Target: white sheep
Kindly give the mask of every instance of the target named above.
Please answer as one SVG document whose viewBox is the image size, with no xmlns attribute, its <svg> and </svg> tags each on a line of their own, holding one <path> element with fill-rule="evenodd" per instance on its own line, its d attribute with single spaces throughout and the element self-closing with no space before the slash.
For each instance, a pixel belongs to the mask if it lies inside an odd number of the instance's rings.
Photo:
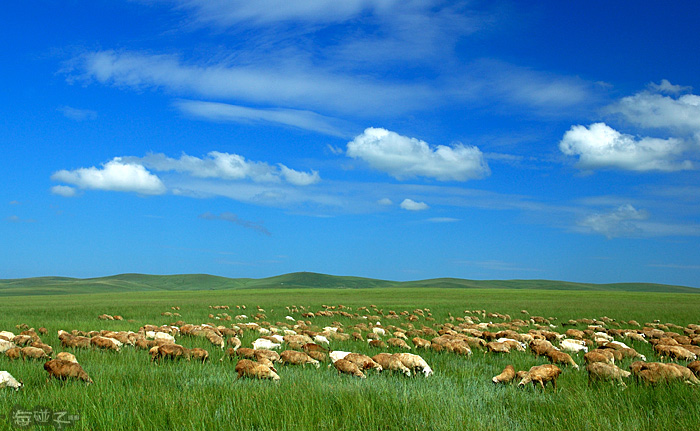
<svg viewBox="0 0 700 431">
<path fill-rule="evenodd" d="M 560 341 L 560 346 L 562 350 L 567 352 L 576 353 L 583 351 L 584 353 L 588 353 L 588 348 L 583 340 L 565 339 Z"/>
<path fill-rule="evenodd" d="M 255 340 L 252 344 L 254 349 L 258 350 L 261 349 L 265 349 L 269 350 L 273 349 L 277 349 L 281 347 L 281 343 L 275 343 L 267 339 L 261 338 Z"/>
<path fill-rule="evenodd" d="M 15 379 L 9 372 L 5 371 L 0 371 L 0 388 L 7 387 L 17 390 L 23 386 L 23 383 Z"/>
</svg>

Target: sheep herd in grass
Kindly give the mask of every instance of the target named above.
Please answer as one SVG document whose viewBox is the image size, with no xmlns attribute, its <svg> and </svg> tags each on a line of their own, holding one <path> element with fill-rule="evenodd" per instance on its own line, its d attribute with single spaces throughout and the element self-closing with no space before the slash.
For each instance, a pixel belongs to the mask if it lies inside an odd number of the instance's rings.
<svg viewBox="0 0 700 431">
<path fill-rule="evenodd" d="M 690 324 L 685 327 L 656 321 L 642 325 L 635 321 L 619 322 L 609 318 L 570 320 L 555 326 L 555 319 L 534 316 L 518 319 L 498 313 L 487 313 L 483 310 L 466 310 L 463 317 L 448 316 L 444 323 L 437 323 L 428 309 L 387 313 L 373 305 L 352 310 L 349 306 L 324 306 L 317 312 L 305 307 L 287 307 L 289 314 L 299 313 L 301 318 L 285 315 L 284 322 L 266 322 L 265 310 L 258 306 L 255 315 L 208 314 L 215 322 L 194 324 L 178 321 L 168 325 L 144 325 L 137 331 L 57 331 L 62 349 L 92 349 L 119 352 L 125 347 L 146 351 L 155 365 L 165 360 L 209 361 L 210 352 L 202 347 L 188 348 L 177 343 L 182 338 L 201 338 L 223 352 L 218 362 L 235 361 L 235 370 L 239 378 L 280 380 L 279 366 L 312 366 L 319 369 L 323 363 L 340 373 L 364 379 L 371 372 L 391 372 L 407 376 L 415 375 L 432 376 L 434 371 L 420 355 L 407 351 L 426 350 L 468 357 L 478 350 L 480 355 L 508 355 L 512 352 L 529 352 L 536 357 L 546 358 L 549 363 L 518 371 L 510 364 L 491 380 L 496 384 L 516 382 L 522 387 L 530 383 L 544 390 L 549 382 L 556 391 L 558 376 L 568 367 L 579 371 L 579 363 L 585 366 L 589 381 L 613 381 L 623 386 L 631 375 L 637 381 L 654 385 L 663 382 L 682 382 L 700 386 L 700 325 Z M 61 351 L 54 356 L 54 349 L 40 339 L 49 332 L 44 327 L 34 330 L 25 324 L 16 326 L 21 332 L 0 331 L 0 352 L 9 359 L 42 360 L 49 377 L 62 380 L 75 379 L 93 383 L 72 352 Z M 660 362 L 650 362 L 627 343 L 651 344 Z M 349 341 L 367 343 L 366 353 L 375 350 L 373 355 L 330 348 Z M 0 386 L 18 389 L 24 385 L 6 371 L 0 371 Z M 316 317 L 350 318 L 345 324 L 338 321 L 323 327 L 312 322 Z M 625 359 L 633 360 L 626 371 L 618 366 Z M 249 347 L 242 345 L 243 337 L 254 338 Z M 99 320 L 122 320 L 112 316 L 103 314 Z M 230 306 L 211 306 L 216 310 L 229 310 Z M 376 352 L 377 349 L 392 349 L 394 352 Z M 236 321 L 227 326 L 220 321 Z M 578 325 L 586 329 L 566 328 Z"/>
</svg>

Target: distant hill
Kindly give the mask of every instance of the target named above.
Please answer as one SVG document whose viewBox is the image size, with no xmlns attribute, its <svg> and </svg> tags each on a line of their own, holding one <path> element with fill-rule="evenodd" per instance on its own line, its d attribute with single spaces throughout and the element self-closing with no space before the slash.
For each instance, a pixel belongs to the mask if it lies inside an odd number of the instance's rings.
<svg viewBox="0 0 700 431">
<path fill-rule="evenodd" d="M 473 280 L 446 278 L 401 282 L 346 276 L 337 276 L 305 272 L 300 272 L 259 279 L 243 278 L 234 279 L 203 274 L 165 275 L 123 274 L 105 277 L 83 279 L 63 277 L 47 277 L 0 280 L 0 296 L 106 293 L 113 292 L 166 291 L 280 288 L 284 289 L 301 288 L 364 289 L 373 288 L 404 287 L 507 289 L 579 290 L 592 291 L 624 291 L 686 293 L 700 293 L 700 289 L 682 286 L 641 283 L 596 284 L 543 280 Z"/>
</svg>

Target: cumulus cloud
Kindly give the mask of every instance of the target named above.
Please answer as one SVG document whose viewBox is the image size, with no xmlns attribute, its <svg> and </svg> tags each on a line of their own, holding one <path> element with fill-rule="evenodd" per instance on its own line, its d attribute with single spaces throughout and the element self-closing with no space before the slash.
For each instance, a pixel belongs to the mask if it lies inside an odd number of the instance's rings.
<svg viewBox="0 0 700 431">
<path fill-rule="evenodd" d="M 588 216 L 579 222 L 580 226 L 593 232 L 605 235 L 608 239 L 625 236 L 633 236 L 641 234 L 642 230 L 638 224 L 638 222 L 648 219 L 647 211 L 639 210 L 629 204 L 625 204 L 620 206 L 614 210 L 606 213 L 595 213 Z"/>
<path fill-rule="evenodd" d="M 228 212 L 224 212 L 219 215 L 216 215 L 209 212 L 202 214 L 198 217 L 205 220 L 217 220 L 226 221 L 243 227 L 249 229 L 253 230 L 259 233 L 267 236 L 271 236 L 270 232 L 262 223 L 258 223 L 246 220 L 239 218 L 236 214 Z"/>
<path fill-rule="evenodd" d="M 441 145 L 433 147 L 421 140 L 400 135 L 382 128 L 368 128 L 347 145 L 347 155 L 353 158 L 362 159 L 375 169 L 383 171 L 400 180 L 418 176 L 433 178 L 443 181 L 464 181 L 472 179 L 482 178 L 489 175 L 490 171 L 481 151 L 476 147 L 457 144 L 449 147 Z"/>
<path fill-rule="evenodd" d="M 401 202 L 400 206 L 402 209 L 410 211 L 420 211 L 429 209 L 429 207 L 426 203 L 422 202 L 417 202 L 410 199 L 405 199 Z"/>
<path fill-rule="evenodd" d="M 393 205 L 393 201 L 391 199 L 387 198 L 381 198 L 383 199 L 380 199 L 376 202 L 380 205 L 387 206 Z"/>
<path fill-rule="evenodd" d="M 268 182 L 275 183 L 284 180 L 292 185 L 304 186 L 314 184 L 320 181 L 320 176 L 318 172 L 313 170 L 309 173 L 293 170 L 280 163 L 277 168 L 264 162 L 251 161 L 240 155 L 223 152 L 213 151 L 201 158 L 191 156 L 183 153 L 180 158 L 176 159 L 162 154 L 150 154 L 142 158 L 130 157 L 128 160 L 141 164 L 155 171 L 173 171 L 201 178 L 215 178 L 229 180 L 240 180 L 249 179 L 255 182 Z"/>
<path fill-rule="evenodd" d="M 71 170 L 62 170 L 54 173 L 51 177 L 53 181 L 68 183 L 82 189 L 90 189 L 129 192 L 134 192 L 147 195 L 156 195 L 165 193 L 166 188 L 159 178 L 150 172 L 142 165 L 125 161 L 119 156 L 104 164 L 100 168 L 94 167 Z"/>
<path fill-rule="evenodd" d="M 686 149 L 685 141 L 675 138 L 662 139 L 647 137 L 640 138 L 630 135 L 621 133 L 604 123 L 595 123 L 587 127 L 580 125 L 573 126 L 564 135 L 558 146 L 564 154 L 571 156 L 579 156 L 578 167 L 583 169 L 614 168 L 636 171 L 659 171 L 668 172 L 692 169 L 694 164 L 689 160 L 680 160 Z"/>
<path fill-rule="evenodd" d="M 76 196 L 77 193 L 75 188 L 73 187 L 61 185 L 57 185 L 52 187 L 51 188 L 51 193 L 57 195 L 65 197 L 72 197 Z"/>
<path fill-rule="evenodd" d="M 618 115 L 628 123 L 644 128 L 649 128 L 665 130 L 669 130 L 675 133 L 696 135 L 700 133 L 700 96 L 693 94 L 682 94 L 690 88 L 674 85 L 665 80 L 658 84 L 652 84 L 649 90 L 642 91 L 632 96 L 625 97 L 607 108 L 608 113 Z"/>
</svg>

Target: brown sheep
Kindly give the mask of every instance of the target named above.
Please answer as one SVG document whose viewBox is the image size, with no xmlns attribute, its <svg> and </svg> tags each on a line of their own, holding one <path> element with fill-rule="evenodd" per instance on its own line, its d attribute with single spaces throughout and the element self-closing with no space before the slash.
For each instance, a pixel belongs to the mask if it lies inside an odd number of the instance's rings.
<svg viewBox="0 0 700 431">
<path fill-rule="evenodd" d="M 420 356 L 415 354 L 407 353 L 396 353 L 396 355 L 399 359 L 408 369 L 421 372 L 427 377 L 433 375 L 433 371 L 424 359 Z"/>
<path fill-rule="evenodd" d="M 328 355 L 325 353 L 321 351 L 310 351 L 306 353 L 312 358 L 318 361 L 322 362 L 326 362 L 328 359 Z"/>
<path fill-rule="evenodd" d="M 188 349 L 180 345 L 174 344 L 165 344 L 159 346 L 153 347 L 149 352 L 151 355 L 151 361 L 154 362 L 157 360 L 166 358 L 174 360 L 184 358 L 190 361 L 190 353 Z"/>
<path fill-rule="evenodd" d="M 50 346 L 41 342 L 36 341 L 31 343 L 31 347 L 36 347 L 41 349 L 44 350 L 49 357 L 53 355 L 53 348 Z"/>
<path fill-rule="evenodd" d="M 510 353 L 510 349 L 508 345 L 504 343 L 494 342 L 496 341 L 491 341 L 486 344 L 486 347 L 489 352 L 498 353 Z"/>
<path fill-rule="evenodd" d="M 56 355 L 56 359 L 72 362 L 78 363 L 77 359 L 76 358 L 73 354 L 66 352 L 60 352 Z"/>
<path fill-rule="evenodd" d="M 65 380 L 71 378 L 82 380 L 91 385 L 93 381 L 78 363 L 74 362 L 57 359 L 53 359 L 44 364 L 44 369 L 48 372 L 50 376 L 61 380 Z"/>
<path fill-rule="evenodd" d="M 118 352 L 120 351 L 120 347 L 117 341 L 111 338 L 99 336 L 95 336 L 90 339 L 91 346 L 96 347 L 100 349 L 107 350 L 113 350 Z"/>
<path fill-rule="evenodd" d="M 267 365 L 255 362 L 248 359 L 240 359 L 234 368 L 238 375 L 238 379 L 243 377 L 260 379 L 269 379 L 275 381 L 280 381 L 280 376 Z"/>
<path fill-rule="evenodd" d="M 429 341 L 419 337 L 415 337 L 411 340 L 412 342 L 416 348 L 422 348 L 426 349 L 431 347 L 431 341 Z"/>
<path fill-rule="evenodd" d="M 631 372 L 625 371 L 613 364 L 602 362 L 592 362 L 587 365 L 586 369 L 588 372 L 588 380 L 589 384 L 594 381 L 599 380 L 609 380 L 618 381 L 622 387 L 626 386 L 622 378 L 628 378 L 631 374 Z"/>
<path fill-rule="evenodd" d="M 11 360 L 13 360 L 21 358 L 21 348 L 19 347 L 14 347 L 5 351 L 5 355 Z"/>
<path fill-rule="evenodd" d="M 255 349 L 254 355 L 259 362 L 261 358 L 265 358 L 272 362 L 279 362 L 280 360 L 280 354 L 274 351 L 266 349 Z"/>
<path fill-rule="evenodd" d="M 388 338 L 386 341 L 389 346 L 394 347 L 400 348 L 408 350 L 411 350 L 411 348 L 406 342 L 406 341 L 400 338 L 392 337 L 393 338 Z"/>
<path fill-rule="evenodd" d="M 530 350 L 536 355 L 534 356 L 540 356 L 545 355 L 547 351 L 555 348 L 548 340 L 535 339 L 529 343 Z"/>
<path fill-rule="evenodd" d="M 559 364 L 570 365 L 578 371 L 579 367 L 569 354 L 553 349 L 552 349 L 548 351 L 547 350 L 546 355 L 553 364 Z"/>
<path fill-rule="evenodd" d="M 250 348 L 239 348 L 239 349 L 235 351 L 236 356 L 242 357 L 242 358 L 254 360 L 256 359 L 255 350 L 256 349 Z"/>
<path fill-rule="evenodd" d="M 411 370 L 402 363 L 398 356 L 394 354 L 386 353 L 380 353 L 370 358 L 382 367 L 382 370 L 399 371 L 403 373 L 407 376 L 411 376 Z"/>
<path fill-rule="evenodd" d="M 516 373 L 513 365 L 508 364 L 505 368 L 500 374 L 492 378 L 492 382 L 496 384 L 501 383 L 510 383 L 515 379 Z"/>
<path fill-rule="evenodd" d="M 284 350 L 280 355 L 280 362 L 284 364 L 300 365 L 313 364 L 316 368 L 320 368 L 320 362 L 312 358 L 306 353 L 293 350 Z"/>
<path fill-rule="evenodd" d="M 144 337 L 139 337 L 134 344 L 137 349 L 148 350 L 149 350 L 154 347 L 158 346 L 158 345 L 157 341 L 153 340 L 149 340 Z"/>
<path fill-rule="evenodd" d="M 375 369 L 382 372 L 382 366 L 376 362 L 368 356 L 363 354 L 354 353 L 350 353 L 342 359 L 347 360 L 356 364 L 361 370 Z"/>
<path fill-rule="evenodd" d="M 328 352 L 328 349 L 318 344 L 314 343 L 307 343 L 303 345 L 302 346 L 302 350 L 303 350 L 307 353 L 309 353 L 313 351 L 322 352 Z"/>
<path fill-rule="evenodd" d="M 218 335 L 212 331 L 208 331 L 206 334 L 206 338 L 214 345 L 220 347 L 222 351 L 225 347 L 225 340 L 219 335 Z"/>
<path fill-rule="evenodd" d="M 700 361 L 696 361 L 693 361 L 687 364 L 687 366 L 696 376 L 700 378 Z"/>
<path fill-rule="evenodd" d="M 72 337 L 67 337 L 61 340 L 64 347 L 83 348 L 89 348 L 91 344 L 91 340 L 89 337 L 79 336 L 70 336 Z"/>
<path fill-rule="evenodd" d="M 22 359 L 25 360 L 28 358 L 31 359 L 50 359 L 50 357 L 42 348 L 28 346 L 21 348 Z"/>
<path fill-rule="evenodd" d="M 547 364 L 544 365 L 534 366 L 527 372 L 517 386 L 522 387 L 531 382 L 536 387 L 538 382 L 543 392 L 545 389 L 546 383 L 551 381 L 554 389 L 556 392 L 556 381 L 562 370 L 555 365 Z"/>
<path fill-rule="evenodd" d="M 227 345 L 231 346 L 234 350 L 236 350 L 241 347 L 242 344 L 240 339 L 236 337 L 230 337 L 227 341 Z"/>
<path fill-rule="evenodd" d="M 615 360 L 612 351 L 609 349 L 596 349 L 588 352 L 584 355 L 584 363 L 589 364 L 596 362 L 606 363 L 610 364 L 614 364 Z"/>
<path fill-rule="evenodd" d="M 374 340 L 374 339 L 368 341 L 369 346 L 373 347 L 382 348 L 386 348 L 387 346 L 387 344 L 383 341 L 378 339 Z"/>
<path fill-rule="evenodd" d="M 24 346 L 28 345 L 33 341 L 34 341 L 32 337 L 28 335 L 18 335 L 14 337 L 12 341 L 15 345 L 20 346 Z"/>
<path fill-rule="evenodd" d="M 636 379 L 653 385 L 660 382 L 683 381 L 690 384 L 700 384 L 700 381 L 693 374 L 691 370 L 680 365 L 671 363 L 649 362 L 635 361 L 630 366 L 630 370 Z"/>
<path fill-rule="evenodd" d="M 206 350 L 202 348 L 192 348 L 194 349 L 189 349 L 189 354 L 190 358 L 192 358 L 196 360 L 200 360 L 203 363 L 208 360 L 209 356 L 209 352 Z"/>
<path fill-rule="evenodd" d="M 339 373 L 343 373 L 352 375 L 361 378 L 366 378 L 366 377 L 355 363 L 344 359 L 339 359 L 332 364 L 337 369 Z"/>
</svg>

